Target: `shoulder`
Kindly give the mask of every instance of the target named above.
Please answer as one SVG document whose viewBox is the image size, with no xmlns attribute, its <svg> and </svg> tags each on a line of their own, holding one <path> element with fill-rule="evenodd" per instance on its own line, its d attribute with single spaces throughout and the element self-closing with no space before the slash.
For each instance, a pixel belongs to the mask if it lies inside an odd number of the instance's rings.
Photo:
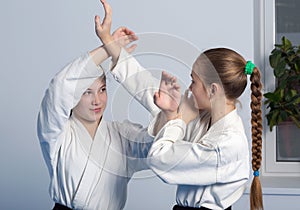
<svg viewBox="0 0 300 210">
<path fill-rule="evenodd" d="M 139 124 L 140 123 L 135 123 L 129 120 L 125 120 L 121 122 L 117 121 L 110 122 L 111 125 L 116 128 L 121 130 L 124 129 L 142 129 L 144 128 L 143 125 Z"/>
<path fill-rule="evenodd" d="M 121 122 L 118 121 L 106 122 L 108 127 L 121 134 L 128 134 L 134 132 L 140 132 L 146 128 L 142 125 L 137 123 L 132 122 L 129 120 L 125 120 Z"/>
</svg>

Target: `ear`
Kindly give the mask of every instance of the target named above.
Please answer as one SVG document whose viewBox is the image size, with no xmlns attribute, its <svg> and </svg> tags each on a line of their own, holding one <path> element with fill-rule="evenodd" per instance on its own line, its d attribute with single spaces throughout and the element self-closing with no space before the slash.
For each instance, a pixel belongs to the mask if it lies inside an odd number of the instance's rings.
<svg viewBox="0 0 300 210">
<path fill-rule="evenodd" d="M 209 87 L 207 93 L 208 91 L 208 96 L 210 99 L 219 92 L 220 88 L 220 86 L 216 83 L 212 83 Z"/>
<path fill-rule="evenodd" d="M 216 93 L 219 88 L 217 84 L 216 83 L 212 83 L 210 86 L 210 94 L 212 95 L 216 94 Z"/>
</svg>

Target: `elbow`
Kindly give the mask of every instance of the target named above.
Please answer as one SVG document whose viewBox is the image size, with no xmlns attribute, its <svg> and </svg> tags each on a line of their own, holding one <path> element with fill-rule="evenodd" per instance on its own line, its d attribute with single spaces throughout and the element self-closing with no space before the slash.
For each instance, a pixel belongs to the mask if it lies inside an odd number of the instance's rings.
<svg viewBox="0 0 300 210">
<path fill-rule="evenodd" d="M 152 156 L 148 154 L 147 161 L 148 166 L 163 182 L 169 184 L 177 184 L 175 180 L 172 178 L 174 178 L 171 172 L 172 171 L 172 167 L 169 163 L 162 160 L 156 156 Z"/>
<path fill-rule="evenodd" d="M 159 167 L 151 161 L 148 161 L 148 165 L 149 167 L 159 179 L 163 181 L 164 183 L 169 184 L 177 184 L 172 178 L 169 173 L 169 171 L 164 169 L 161 167 Z"/>
</svg>

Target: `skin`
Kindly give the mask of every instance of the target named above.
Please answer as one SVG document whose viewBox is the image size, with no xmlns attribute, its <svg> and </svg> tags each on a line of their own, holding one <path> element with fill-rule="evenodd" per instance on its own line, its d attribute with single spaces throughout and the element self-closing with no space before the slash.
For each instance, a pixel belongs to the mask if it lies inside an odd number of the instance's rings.
<svg viewBox="0 0 300 210">
<path fill-rule="evenodd" d="M 76 118 L 82 123 L 89 133 L 93 140 L 99 124 L 101 121 L 107 102 L 106 83 L 103 78 L 97 78 L 94 82 L 83 94 L 80 100 L 77 105 L 73 109 L 73 113 Z M 137 40 L 137 38 L 132 31 L 125 27 L 120 27 L 114 31 L 112 35 L 109 36 L 109 40 L 105 39 L 106 42 L 102 42 L 106 45 L 108 41 L 113 43 L 111 46 L 115 49 L 121 49 L 122 46 L 126 51 L 131 52 L 135 49 L 136 45 L 128 45 L 133 41 Z M 109 49 L 104 46 L 101 46 L 89 52 L 90 57 L 91 57 L 96 65 L 99 65 L 106 59 L 111 55 Z M 100 17 L 96 15 L 95 19 L 95 23 L 96 35 L 100 26 L 101 29 L 103 27 L 96 24 L 100 24 Z M 109 10 L 111 8 L 106 5 L 104 7 L 107 13 L 112 14 Z M 105 18 L 108 22 L 109 15 L 106 14 Z M 110 31 L 110 25 L 108 30 L 107 25 L 103 28 Z M 112 59 L 116 59 L 114 56 Z"/>
<path fill-rule="evenodd" d="M 97 128 L 102 118 L 104 111 L 106 107 L 107 101 L 106 83 L 103 78 L 99 78 L 94 81 L 94 82 L 83 94 L 79 102 L 73 109 L 73 113 L 76 118 L 83 124 L 88 131 L 91 137 L 94 138 Z"/>
<path fill-rule="evenodd" d="M 178 93 L 179 89 L 178 85 L 174 84 L 172 85 L 176 87 L 176 91 L 171 88 L 163 88 L 164 81 L 171 81 L 173 78 L 173 82 L 176 83 L 176 80 L 174 80 L 172 75 L 166 74 L 162 77 L 160 92 L 162 89 L 164 93 L 159 99 L 159 101 L 156 101 L 157 106 L 162 109 L 162 111 L 165 115 L 168 120 L 172 119 L 181 118 L 187 124 L 198 116 L 201 111 L 205 110 L 211 113 L 211 124 L 213 124 L 235 109 L 235 101 L 227 99 L 225 95 L 224 91 L 221 85 L 217 83 L 213 83 L 209 85 L 204 84 L 204 83 L 198 75 L 195 69 L 192 69 L 191 76 L 192 80 L 189 89 L 192 93 L 192 97 L 188 97 L 187 91 L 181 101 L 179 107 L 178 97 Z M 158 130 L 162 127 L 158 126 Z"/>
<path fill-rule="evenodd" d="M 166 117 L 168 121 L 177 117 L 178 113 L 177 113 L 181 98 L 180 87 L 177 83 L 177 78 L 163 71 L 161 76 L 161 80 L 160 84 L 159 91 L 154 93 L 154 101 L 157 106 L 164 111 L 164 114 Z"/>
<path fill-rule="evenodd" d="M 203 83 L 194 71 L 192 71 L 191 76 L 192 79 L 189 88 L 193 95 L 194 101 L 194 107 L 200 110 L 210 110 L 211 106 L 210 105 L 210 101 L 205 87 Z"/>
<path fill-rule="evenodd" d="M 196 118 L 200 111 L 207 110 L 212 113 L 212 123 L 217 121 L 235 108 L 234 102 L 227 99 L 222 88 L 219 84 L 215 83 L 205 87 L 201 80 L 193 69 L 192 74 L 192 83 L 190 87 L 194 100 L 194 106 L 191 106 L 191 99 L 186 92 L 180 102 L 178 100 L 180 90 L 180 86 L 177 83 L 176 78 L 168 74 L 163 72 L 161 78 L 160 89 L 159 93 L 155 93 L 154 100 L 155 103 L 162 111 L 160 115 L 160 125 L 162 125 L 168 120 L 176 118 L 181 118 L 187 123 Z M 110 6 L 105 0 L 101 0 L 101 2 L 105 11 L 105 15 L 102 23 L 99 16 L 95 16 L 95 27 L 96 33 L 99 38 L 105 45 L 105 49 L 112 57 L 113 65 L 117 62 L 121 49 L 110 33 L 112 20 L 112 10 Z M 137 39 L 133 32 L 128 29 L 123 31 L 131 35 L 122 40 L 122 41 L 126 43 Z M 171 87 L 167 82 L 173 81 Z M 159 130 L 160 126 L 156 129 Z"/>
<path fill-rule="evenodd" d="M 112 62 L 113 66 L 116 64 L 121 50 L 121 46 L 123 46 L 127 45 L 132 42 L 137 40 L 138 38 L 133 31 L 125 27 L 120 27 L 120 31 L 116 31 L 120 33 L 121 37 L 120 36 L 118 40 L 114 38 L 114 34 L 115 33 L 111 34 L 112 14 L 112 10 L 110 6 L 105 0 L 101 0 L 105 13 L 105 14 L 104 18 L 102 22 L 100 16 L 96 15 L 95 18 L 95 30 L 96 34 L 100 40 L 104 43 L 104 46 L 107 52 L 112 58 Z M 127 50 L 129 53 L 133 51 L 136 47 L 136 44 L 132 44 L 134 45 L 128 46 Z"/>
<path fill-rule="evenodd" d="M 222 85 L 218 84 L 219 83 L 206 84 L 203 82 L 196 72 L 197 72 L 197 70 L 193 68 L 191 75 L 192 81 L 192 82 L 190 86 L 190 91 L 192 92 L 194 99 L 194 105 L 197 109 L 201 110 L 205 110 L 211 113 L 211 124 L 213 124 L 235 109 L 235 101 L 233 100 L 229 100 L 226 96 L 223 88 Z"/>
<path fill-rule="evenodd" d="M 112 21 L 112 10 L 109 4 L 105 0 L 101 0 L 105 13 L 104 18 L 102 22 L 99 16 L 95 16 L 95 29 L 96 33 L 99 38 L 104 44 L 104 46 L 108 54 L 112 56 L 112 60 L 113 66 L 117 63 L 121 49 L 119 42 L 126 44 L 130 43 L 138 39 L 136 35 L 130 30 L 124 27 L 122 27 L 124 35 L 122 39 L 117 40 L 117 41 L 113 39 L 113 35 L 110 34 Z M 156 105 L 162 109 L 160 116 L 160 125 L 157 130 L 169 120 L 177 117 L 178 113 L 177 113 L 180 100 L 180 87 L 177 83 L 176 78 L 170 75 L 163 71 L 162 74 L 159 92 L 155 93 L 154 97 L 154 101 Z M 135 49 L 136 45 L 132 45 L 129 50 Z"/>
</svg>

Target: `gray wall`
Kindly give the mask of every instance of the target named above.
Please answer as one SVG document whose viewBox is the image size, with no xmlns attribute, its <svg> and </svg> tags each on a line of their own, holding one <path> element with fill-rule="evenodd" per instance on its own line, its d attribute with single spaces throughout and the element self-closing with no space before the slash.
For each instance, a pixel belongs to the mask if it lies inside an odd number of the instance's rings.
<svg viewBox="0 0 300 210">
<path fill-rule="evenodd" d="M 43 94 L 51 78 L 67 63 L 83 53 L 92 49 L 100 44 L 94 33 L 93 19 L 95 14 L 104 14 L 98 0 L 54 0 L 50 1 L 36 0 L 18 1 L 2 1 L 0 12 L 1 38 L 1 81 L 0 138 L 1 142 L 0 153 L 1 178 L 0 183 L 0 199 L 1 209 L 10 209 L 14 210 L 25 209 L 51 209 L 53 204 L 48 195 L 48 187 L 49 179 L 46 167 L 43 160 L 36 134 L 36 117 Z M 191 0 L 187 1 L 161 0 L 144 1 L 138 0 L 126 0 L 121 1 L 111 1 L 113 12 L 113 29 L 121 25 L 127 26 L 139 34 L 150 32 L 158 34 L 166 34 L 171 37 L 175 37 L 183 43 L 195 47 L 199 50 L 219 46 L 225 46 L 235 49 L 248 59 L 253 59 L 253 1 L 245 0 L 229 0 L 225 1 L 215 0 Z M 150 172 L 144 172 L 137 175 L 129 185 L 128 200 L 125 209 L 170 209 L 175 202 L 175 186 L 170 186 L 163 183 Z M 248 93 L 241 100 L 244 105 L 242 111 L 248 137 L 250 131 L 249 124 L 250 112 L 248 106 L 249 100 Z M 121 120 L 127 116 L 116 115 L 123 108 L 115 106 L 113 114 L 109 107 L 105 115 L 106 119 Z M 148 120 L 146 111 L 140 108 L 139 115 L 131 115 L 127 117 L 143 124 L 147 124 Z M 165 62 L 150 63 L 145 59 L 145 67 L 160 68 L 172 71 Z M 117 87 L 113 80 L 109 79 L 109 88 L 113 96 L 109 99 L 116 100 L 115 91 Z M 189 72 L 183 71 L 175 74 L 183 79 Z"/>
</svg>

